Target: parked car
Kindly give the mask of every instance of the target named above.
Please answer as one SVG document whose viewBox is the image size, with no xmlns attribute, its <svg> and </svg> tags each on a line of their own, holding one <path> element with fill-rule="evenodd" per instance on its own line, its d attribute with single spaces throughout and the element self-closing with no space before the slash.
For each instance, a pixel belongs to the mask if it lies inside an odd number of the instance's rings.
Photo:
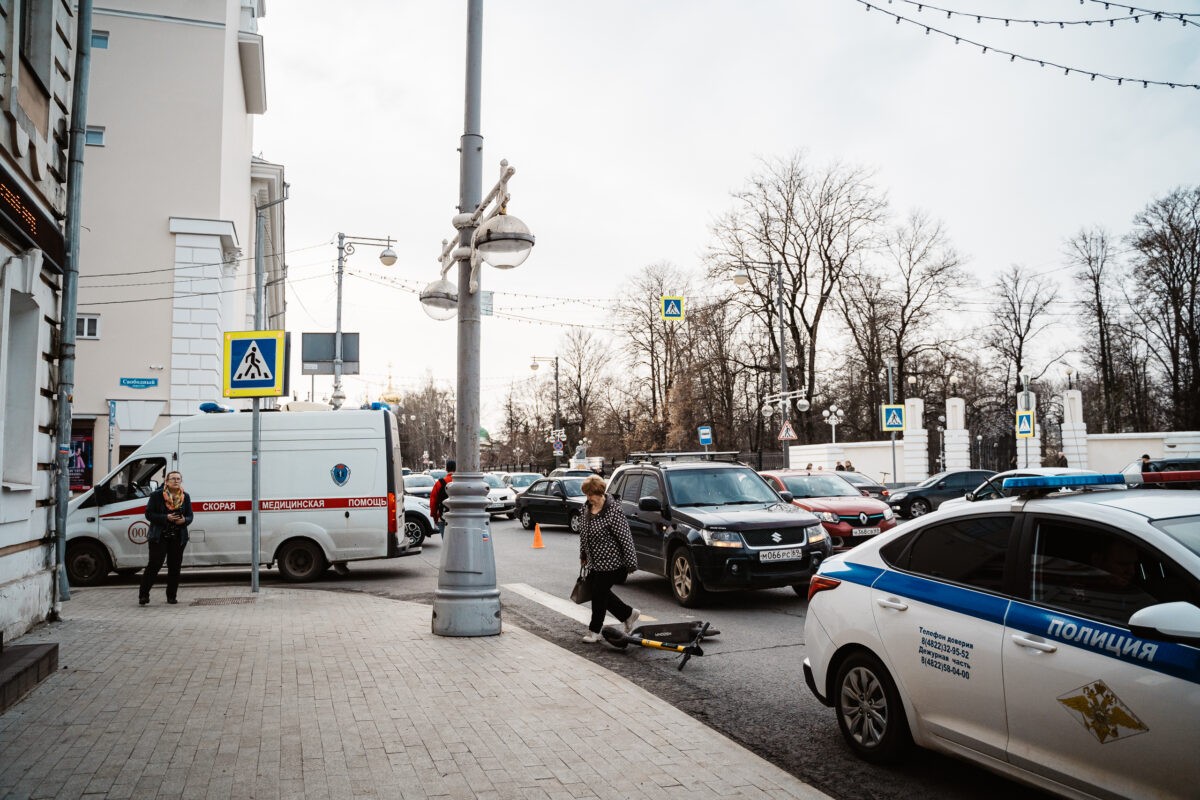
<svg viewBox="0 0 1200 800">
<path fill-rule="evenodd" d="M 779 470 L 760 473 L 776 490 L 792 493 L 794 505 L 811 512 L 820 520 L 832 541 L 833 553 L 852 548 L 868 538 L 895 527 L 896 523 L 893 511 L 886 502 L 866 496 L 844 478 L 845 472 L 817 472 L 805 470 Z"/>
<path fill-rule="evenodd" d="M 502 479 L 514 492 L 518 496 L 526 491 L 535 481 L 540 480 L 543 476 L 537 473 L 525 472 L 520 472 L 516 473 L 509 473 Z"/>
<path fill-rule="evenodd" d="M 902 517 L 911 518 L 919 517 L 936 509 L 946 500 L 964 495 L 995 472 L 988 470 L 952 470 L 938 473 L 912 487 L 907 487 L 893 491 L 888 498 L 888 502 L 896 514 Z"/>
<path fill-rule="evenodd" d="M 1040 476 L 1044 477 L 1068 475 L 1095 475 L 1100 473 L 1089 470 L 1075 469 L 1067 467 L 1031 467 L 1003 471 L 986 478 L 980 485 L 960 498 L 953 498 L 942 503 L 941 508 L 952 507 L 978 501 L 1012 496 L 1016 491 L 1011 488 L 1004 488 L 1003 481 L 1008 478 Z"/>
<path fill-rule="evenodd" d="M 803 596 L 812 573 L 832 549 L 831 540 L 815 516 L 791 504 L 791 494 L 780 494 L 752 469 L 744 464 L 699 459 L 683 460 L 683 454 L 665 454 L 660 458 L 618 466 L 609 484 L 609 492 L 618 497 L 630 525 L 640 569 L 667 577 L 676 602 L 685 607 L 699 606 L 712 591 L 790 587 Z"/>
<path fill-rule="evenodd" d="M 516 513 L 524 529 L 531 529 L 537 524 L 568 525 L 573 532 L 578 533 L 582 511 L 586 498 L 581 488 L 583 479 L 579 477 L 557 478 L 546 477 L 536 481 L 516 499 Z"/>
<path fill-rule="evenodd" d="M 404 531 L 410 543 L 410 549 L 421 546 L 424 540 L 438 530 L 430 514 L 428 501 L 406 494 L 404 498 L 404 507 L 403 511 Z"/>
<path fill-rule="evenodd" d="M 435 481 L 443 477 L 447 474 L 447 471 L 443 469 L 432 469 L 423 471 L 423 474 L 429 476 Z"/>
<path fill-rule="evenodd" d="M 824 561 L 811 584 L 805 623 L 804 677 L 810 690 L 833 711 L 844 740 L 858 756 L 873 763 L 901 760 L 911 743 L 961 758 L 1049 792 L 1080 798 L 1195 798 L 1200 781 L 1196 719 L 1190 711 L 1200 704 L 1200 493 L 1139 489 L 1104 491 L 1105 481 L 1124 486 L 1119 475 L 1022 477 L 1021 500 L 1006 498 L 947 507 Z M 1064 481 L 1077 491 L 1057 492 Z"/>
<path fill-rule="evenodd" d="M 879 482 L 861 473 L 853 471 L 842 471 L 836 473 L 862 492 L 878 500 L 886 501 L 889 496 L 889 489 Z"/>
<path fill-rule="evenodd" d="M 405 494 L 417 497 L 429 498 L 436 480 L 430 476 L 422 474 L 412 474 L 403 477 Z"/>
<path fill-rule="evenodd" d="M 585 469 L 563 468 L 556 468 L 550 472 L 548 477 L 588 477 L 597 474 L 591 470 Z"/>
<path fill-rule="evenodd" d="M 488 487 L 489 503 L 486 510 L 492 517 L 505 515 L 510 519 L 516 518 L 516 496 L 510 487 L 506 486 L 498 476 L 492 473 L 486 473 L 483 477 Z"/>
<path fill-rule="evenodd" d="M 1150 460 L 1148 464 L 1144 465 L 1140 458 L 1123 468 L 1122 473 L 1135 477 L 1139 477 L 1146 474 L 1157 473 L 1200 470 L 1200 458 L 1180 457 L 1176 456 Z M 1172 481 L 1167 483 L 1157 484 L 1158 488 L 1183 489 L 1200 489 L 1200 482 L 1184 482 Z"/>
</svg>

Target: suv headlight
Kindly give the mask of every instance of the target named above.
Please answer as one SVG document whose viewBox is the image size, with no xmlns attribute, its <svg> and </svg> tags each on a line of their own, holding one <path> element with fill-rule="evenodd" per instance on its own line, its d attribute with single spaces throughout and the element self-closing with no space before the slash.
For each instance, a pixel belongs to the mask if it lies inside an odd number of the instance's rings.
<svg viewBox="0 0 1200 800">
<path fill-rule="evenodd" d="M 894 513 L 890 507 L 891 506 L 886 506 L 883 515 L 884 520 L 890 520 L 894 518 Z"/>
<path fill-rule="evenodd" d="M 823 526 L 818 524 L 805 528 L 806 538 L 809 544 L 819 543 L 828 537 Z"/>
<path fill-rule="evenodd" d="M 841 521 L 838 515 L 831 512 L 819 511 L 813 511 L 814 514 L 820 521 L 835 524 Z"/>
<path fill-rule="evenodd" d="M 744 547 L 744 542 L 740 534 L 736 532 L 727 530 L 703 528 L 699 531 L 706 545 L 713 547 L 740 548 Z"/>
<path fill-rule="evenodd" d="M 909 492 L 901 491 L 890 495 L 890 501 L 897 501 L 902 500 L 907 497 L 908 493 Z"/>
</svg>

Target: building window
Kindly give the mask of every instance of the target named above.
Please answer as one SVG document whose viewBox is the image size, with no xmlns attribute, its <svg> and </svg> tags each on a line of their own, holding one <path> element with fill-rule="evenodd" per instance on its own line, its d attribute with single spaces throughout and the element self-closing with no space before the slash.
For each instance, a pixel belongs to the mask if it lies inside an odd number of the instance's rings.
<svg viewBox="0 0 1200 800">
<path fill-rule="evenodd" d="M 0 320 L 0 341 L 7 350 L 7 365 L 0 382 L 3 387 L 4 419 L 0 432 L 2 443 L 2 481 L 10 486 L 30 487 L 33 483 L 34 469 L 34 433 L 38 427 L 34 413 L 38 391 L 38 326 L 40 317 L 38 307 L 30 295 L 9 290 L 9 318 Z"/>
<path fill-rule="evenodd" d="M 101 126 L 87 126 L 85 133 L 85 144 L 88 146 L 104 146 L 105 128 Z"/>
<path fill-rule="evenodd" d="M 109 35 L 109 31 L 97 30 L 93 30 L 91 37 L 91 47 L 94 49 L 108 49 Z"/>
<path fill-rule="evenodd" d="M 99 339 L 99 323 L 100 319 L 99 315 L 88 315 L 82 314 L 77 317 L 76 324 L 76 337 L 79 339 Z"/>
</svg>

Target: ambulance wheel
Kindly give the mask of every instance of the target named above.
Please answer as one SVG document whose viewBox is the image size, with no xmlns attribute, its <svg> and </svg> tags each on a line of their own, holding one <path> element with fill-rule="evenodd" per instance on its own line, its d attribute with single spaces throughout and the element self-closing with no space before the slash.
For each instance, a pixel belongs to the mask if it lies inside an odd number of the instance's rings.
<svg viewBox="0 0 1200 800">
<path fill-rule="evenodd" d="M 306 582 L 315 580 L 327 569 L 327 563 L 323 552 L 317 544 L 308 539 L 298 539 L 286 543 L 280 551 L 278 558 L 278 568 L 281 575 L 287 582 Z"/>
<path fill-rule="evenodd" d="M 534 521 L 528 510 L 526 510 L 521 512 L 520 517 L 520 521 L 523 528 L 527 530 L 534 528 Z"/>
<path fill-rule="evenodd" d="M 107 551 L 99 542 L 84 540 L 69 544 L 66 553 L 66 569 L 70 585 L 77 586 L 94 586 L 102 584 L 106 579 L 111 567 Z"/>
<path fill-rule="evenodd" d="M 423 543 L 424 539 L 432 533 L 432 530 L 427 522 L 417 514 L 405 514 L 405 534 L 409 541 L 411 547 L 419 547 Z"/>
<path fill-rule="evenodd" d="M 672 592 L 675 598 L 680 605 L 687 608 L 692 608 L 701 605 L 707 593 L 700 582 L 695 562 L 689 550 L 683 546 L 675 548 L 670 558 L 670 580 Z"/>
<path fill-rule="evenodd" d="M 848 656 L 838 668 L 833 697 L 839 727 L 845 740 L 858 756 L 869 762 L 888 763 L 897 760 L 907 748 L 911 740 L 904 710 L 897 688 L 883 664 L 872 654 L 861 650 Z"/>
</svg>

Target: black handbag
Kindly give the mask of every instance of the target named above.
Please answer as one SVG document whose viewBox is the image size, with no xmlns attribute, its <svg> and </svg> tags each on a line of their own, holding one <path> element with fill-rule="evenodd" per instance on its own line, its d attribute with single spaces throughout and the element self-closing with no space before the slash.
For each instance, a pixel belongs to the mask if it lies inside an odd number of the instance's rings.
<svg viewBox="0 0 1200 800">
<path fill-rule="evenodd" d="M 581 567 L 580 573 L 570 594 L 570 599 L 577 604 L 581 604 L 589 602 L 592 598 L 592 594 L 590 585 L 587 580 L 587 567 Z"/>
</svg>

